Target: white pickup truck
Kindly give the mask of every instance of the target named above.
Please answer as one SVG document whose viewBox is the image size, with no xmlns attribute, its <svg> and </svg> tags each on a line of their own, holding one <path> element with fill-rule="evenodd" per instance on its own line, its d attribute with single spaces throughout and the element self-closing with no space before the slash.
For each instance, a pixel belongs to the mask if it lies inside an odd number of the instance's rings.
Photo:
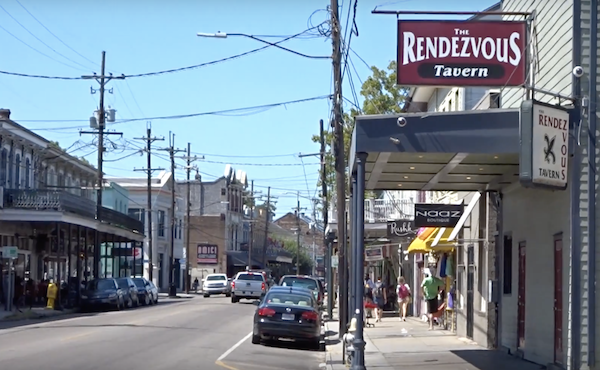
<svg viewBox="0 0 600 370">
<path fill-rule="evenodd" d="M 237 303 L 241 299 L 260 299 L 266 294 L 267 286 L 263 273 L 245 272 L 239 272 L 235 277 L 231 283 L 231 303 Z"/>
</svg>

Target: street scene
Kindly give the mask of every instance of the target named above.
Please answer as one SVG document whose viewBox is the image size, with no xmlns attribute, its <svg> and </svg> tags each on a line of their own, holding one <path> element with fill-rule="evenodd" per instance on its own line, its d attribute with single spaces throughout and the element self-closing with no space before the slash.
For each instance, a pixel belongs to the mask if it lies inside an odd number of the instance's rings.
<svg viewBox="0 0 600 370">
<path fill-rule="evenodd" d="M 0 36 L 4 50 L 0 58 L 0 369 L 99 370 L 104 369 L 377 370 L 587 370 L 600 369 L 597 280 L 598 145 L 598 0 L 490 0 L 369 2 L 364 0 L 264 1 L 128 2 L 0 1 Z"/>
</svg>

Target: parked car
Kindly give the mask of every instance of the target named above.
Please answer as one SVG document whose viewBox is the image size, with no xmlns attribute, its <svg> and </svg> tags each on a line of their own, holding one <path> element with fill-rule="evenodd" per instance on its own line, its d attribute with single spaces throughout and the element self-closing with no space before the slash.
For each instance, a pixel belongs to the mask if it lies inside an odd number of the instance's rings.
<svg viewBox="0 0 600 370">
<path fill-rule="evenodd" d="M 324 345 L 321 341 L 321 328 L 322 324 L 321 317 L 314 298 L 306 293 L 305 289 L 301 289 L 291 286 L 284 289 L 278 288 L 270 290 L 259 304 L 255 313 L 252 337 L 252 343 L 257 344 L 266 339 L 293 339 L 297 341 L 305 341 L 322 351 Z"/>
<path fill-rule="evenodd" d="M 132 279 L 127 277 L 117 278 L 115 280 L 119 288 L 123 291 L 123 295 L 125 299 L 126 304 L 128 308 L 134 307 L 138 307 L 140 305 L 140 301 L 138 295 L 138 289 L 136 285 Z"/>
<path fill-rule="evenodd" d="M 210 297 L 210 295 L 214 295 L 225 294 L 226 298 L 231 296 L 231 288 L 226 274 L 209 274 L 203 281 L 203 286 L 202 288 L 203 292 L 203 296 L 206 298 Z"/>
<path fill-rule="evenodd" d="M 265 294 L 267 290 L 267 285 L 265 277 L 262 273 L 246 272 L 239 272 L 231 283 L 231 303 L 237 303 L 241 299 L 261 299 Z"/>
<path fill-rule="evenodd" d="M 147 287 L 151 293 L 151 296 L 153 300 L 154 304 L 158 304 L 159 300 L 158 290 L 154 283 L 151 281 L 147 280 Z"/>
<path fill-rule="evenodd" d="M 81 306 L 84 311 L 93 309 L 112 308 L 119 310 L 125 307 L 126 298 L 122 289 L 120 289 L 115 279 L 108 278 L 90 280 L 81 292 Z"/>
<path fill-rule="evenodd" d="M 290 275 L 286 275 L 281 278 L 279 286 L 289 286 L 300 287 L 304 288 L 309 289 L 313 292 L 315 300 L 317 301 L 319 305 L 323 305 L 324 291 L 323 287 L 318 279 L 308 276 Z"/>
<path fill-rule="evenodd" d="M 315 308 L 319 308 L 318 302 L 314 299 L 314 295 L 312 290 L 305 288 L 297 287 L 293 287 L 294 292 L 298 294 L 303 294 L 311 298 L 311 302 L 313 302 L 315 306 Z M 290 288 L 291 287 L 279 286 L 275 286 L 271 288 L 270 287 L 269 292 L 274 291 L 278 291 L 289 292 Z"/>
<path fill-rule="evenodd" d="M 158 299 L 158 293 L 154 287 L 155 295 L 149 281 L 144 278 L 137 278 L 131 278 L 135 285 L 136 285 L 137 291 L 138 300 L 147 306 L 156 303 Z"/>
</svg>

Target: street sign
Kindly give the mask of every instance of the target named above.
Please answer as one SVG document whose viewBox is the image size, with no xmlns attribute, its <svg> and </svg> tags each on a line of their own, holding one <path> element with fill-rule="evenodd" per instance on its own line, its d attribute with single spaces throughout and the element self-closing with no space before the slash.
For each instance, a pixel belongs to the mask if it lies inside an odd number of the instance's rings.
<svg viewBox="0 0 600 370">
<path fill-rule="evenodd" d="M 18 257 L 18 247 L 14 246 L 5 246 L 0 248 L 1 254 L 2 254 L 2 258 L 11 259 L 17 259 Z"/>
<path fill-rule="evenodd" d="M 339 264 L 338 256 L 336 255 L 332 256 L 331 257 L 331 267 L 333 268 L 337 268 Z"/>
</svg>

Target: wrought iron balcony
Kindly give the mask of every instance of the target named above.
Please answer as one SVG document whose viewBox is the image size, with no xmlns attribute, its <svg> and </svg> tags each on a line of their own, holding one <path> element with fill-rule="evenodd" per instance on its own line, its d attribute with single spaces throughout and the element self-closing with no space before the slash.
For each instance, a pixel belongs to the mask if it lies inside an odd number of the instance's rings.
<svg viewBox="0 0 600 370">
<path fill-rule="evenodd" d="M 97 213 L 96 203 L 88 198 L 63 191 L 44 189 L 4 189 L 4 207 L 9 208 L 26 209 L 40 211 L 50 210 L 63 212 L 67 212 L 92 219 L 97 219 L 96 211 Z M 127 215 L 102 206 L 100 217 L 102 222 L 130 230 L 134 230 L 143 233 L 144 231 L 144 224 L 140 221 Z"/>
<path fill-rule="evenodd" d="M 385 223 L 389 221 L 401 219 L 412 219 L 414 216 L 414 202 L 407 200 L 402 200 L 396 201 L 380 199 L 366 199 L 364 204 L 365 208 L 365 223 Z M 329 215 L 329 222 L 333 223 L 337 223 L 337 211 L 334 203 L 330 208 Z M 346 210 L 349 211 L 349 202 L 346 200 Z"/>
</svg>

